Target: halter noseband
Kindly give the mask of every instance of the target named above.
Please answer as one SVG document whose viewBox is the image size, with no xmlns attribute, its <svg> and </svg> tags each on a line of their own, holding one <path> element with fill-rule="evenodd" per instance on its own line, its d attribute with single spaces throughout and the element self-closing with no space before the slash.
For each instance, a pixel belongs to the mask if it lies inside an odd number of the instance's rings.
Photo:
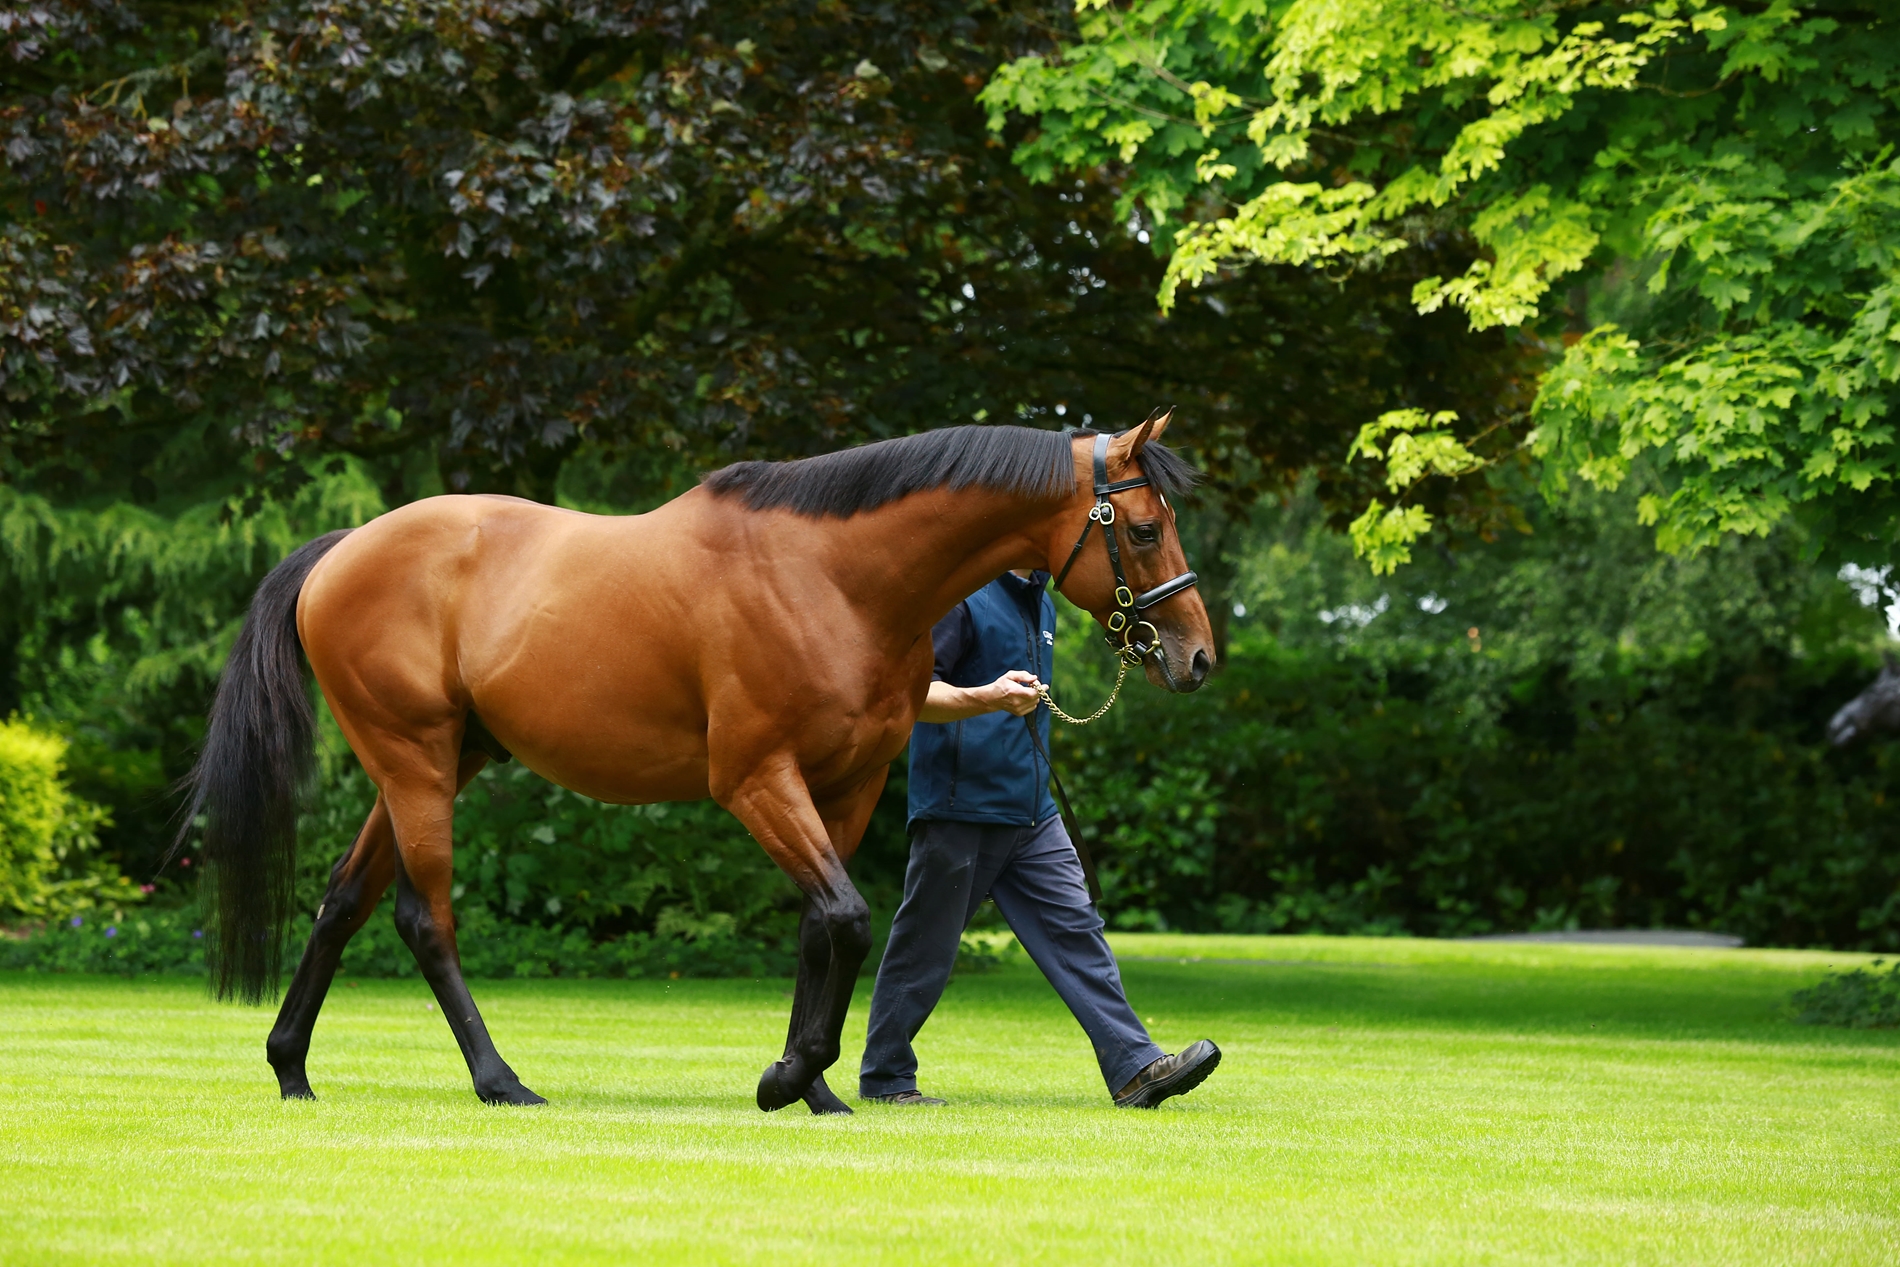
<svg viewBox="0 0 1900 1267">
<path fill-rule="evenodd" d="M 1082 531 L 1053 586 L 1058 592 L 1081 552 L 1094 525 L 1100 523 L 1116 584 L 1114 595 L 1116 610 L 1107 618 L 1108 640 L 1125 664 L 1138 664 L 1159 647 L 1159 632 L 1151 623 L 1138 618 L 1143 611 L 1198 583 L 1197 573 L 1188 571 L 1136 596 L 1127 584 L 1114 527 L 1116 512 L 1110 497 L 1115 493 L 1150 485 L 1147 476 L 1110 483 L 1107 473 L 1108 434 L 1096 436 L 1093 454 L 1095 504 L 1091 509 Z M 1144 639 L 1136 631 L 1145 629 L 1149 635 Z"/>
</svg>

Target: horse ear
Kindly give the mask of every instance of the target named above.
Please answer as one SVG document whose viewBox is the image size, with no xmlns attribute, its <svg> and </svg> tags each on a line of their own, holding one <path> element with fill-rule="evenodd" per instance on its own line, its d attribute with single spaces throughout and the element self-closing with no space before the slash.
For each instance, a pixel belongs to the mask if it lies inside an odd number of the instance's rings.
<svg viewBox="0 0 1900 1267">
<path fill-rule="evenodd" d="M 1135 459 L 1149 441 L 1159 439 L 1166 429 L 1172 416 L 1173 406 L 1155 408 L 1140 427 L 1117 436 L 1111 451 L 1118 463 L 1126 463 Z"/>
</svg>

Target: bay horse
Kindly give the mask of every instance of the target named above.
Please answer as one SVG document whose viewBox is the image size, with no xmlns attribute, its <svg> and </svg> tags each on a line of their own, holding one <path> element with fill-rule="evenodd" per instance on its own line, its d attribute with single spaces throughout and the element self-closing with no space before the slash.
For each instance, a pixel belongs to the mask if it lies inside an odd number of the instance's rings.
<svg viewBox="0 0 1900 1267">
<path fill-rule="evenodd" d="M 503 496 L 431 497 L 302 545 L 261 581 L 221 679 L 190 788 L 185 832 L 200 815 L 215 933 L 207 940 L 215 993 L 257 1003 L 277 988 L 292 898 L 297 800 L 312 767 L 314 715 L 299 652 L 378 794 L 361 832 L 337 862 L 265 1050 L 284 1098 L 314 1098 L 305 1068 L 312 1030 L 345 946 L 394 882 L 396 922 L 461 1049 L 479 1098 L 491 1104 L 542 1104 L 497 1052 L 460 972 L 451 899 L 453 800 L 488 761 L 514 759 L 569 790 L 615 804 L 714 799 L 737 818 L 804 893 L 793 1001 L 784 1055 L 762 1074 L 755 1099 L 768 1112 L 802 1100 L 816 1113 L 851 1112 L 826 1085 L 857 975 L 871 944 L 868 907 L 845 871 L 932 679 L 931 627 L 958 602 L 1004 571 L 1071 563 L 1062 592 L 1112 630 L 1137 614 L 1146 633 L 1135 649 L 1152 684 L 1177 693 L 1197 689 L 1213 665 L 1212 629 L 1184 559 L 1167 495 L 1189 489 L 1194 471 L 1158 442 L 1169 420 L 1158 415 L 1114 437 L 1007 426 L 953 427 L 786 463 L 738 462 L 647 515 L 597 517 Z M 1087 527 L 1122 525 L 1085 552 Z M 1147 589 L 1136 613 L 1129 586 Z"/>
</svg>

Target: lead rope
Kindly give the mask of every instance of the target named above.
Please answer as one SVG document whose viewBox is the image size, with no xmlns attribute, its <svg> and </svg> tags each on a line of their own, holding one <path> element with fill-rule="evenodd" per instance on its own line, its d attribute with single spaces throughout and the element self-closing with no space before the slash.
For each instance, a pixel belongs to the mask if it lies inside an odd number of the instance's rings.
<svg viewBox="0 0 1900 1267">
<path fill-rule="evenodd" d="M 1057 797 L 1060 815 L 1084 876 L 1086 890 L 1091 902 L 1100 904 L 1102 891 L 1093 857 L 1082 835 L 1079 822 L 1051 755 L 1043 743 L 1032 714 L 1022 717 L 1033 747 L 1047 769 Z M 1114 691 L 1107 702 L 1088 719 L 1075 719 L 1063 712 L 1053 701 L 1046 683 L 1039 684 L 1038 696 L 1053 714 L 1072 724 L 1083 724 L 1100 718 L 1114 702 L 1129 667 L 1126 660 L 1121 660 L 1121 671 Z M 1025 618 L 1025 629 L 1031 665 L 1040 669 L 1040 658 L 1037 654 L 1034 632 Z M 1051 646 L 1050 666 L 1052 676 L 1054 652 Z"/>
</svg>

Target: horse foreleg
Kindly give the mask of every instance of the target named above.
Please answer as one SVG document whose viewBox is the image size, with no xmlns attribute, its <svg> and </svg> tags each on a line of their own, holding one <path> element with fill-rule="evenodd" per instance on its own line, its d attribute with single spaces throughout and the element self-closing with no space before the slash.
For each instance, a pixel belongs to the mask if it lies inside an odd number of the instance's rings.
<svg viewBox="0 0 1900 1267">
<path fill-rule="evenodd" d="M 498 1053 L 462 976 L 451 902 L 453 791 L 436 780 L 418 779 L 413 782 L 392 780 L 384 790 L 389 799 L 397 845 L 395 924 L 400 935 L 414 955 L 467 1062 L 476 1093 L 485 1103 L 523 1105 L 546 1103 L 544 1098 L 527 1089 Z M 465 782 L 485 759 L 477 755 L 462 758 Z"/>
<path fill-rule="evenodd" d="M 350 848 L 333 865 L 330 882 L 317 912 L 312 931 L 266 1045 L 267 1057 L 278 1079 L 283 1099 L 315 1099 L 306 1074 L 306 1061 L 314 1025 L 349 939 L 367 922 L 395 873 L 395 843 L 387 807 L 380 794 L 365 824 Z"/>
<path fill-rule="evenodd" d="M 728 807 L 804 892 L 806 901 L 800 929 L 800 965 L 785 1056 L 766 1069 L 758 1085 L 757 1104 L 768 1112 L 804 1099 L 817 1114 L 850 1111 L 822 1082 L 823 1072 L 838 1060 L 843 1025 L 859 969 L 870 947 L 869 909 L 844 870 L 883 783 L 882 771 L 856 788 L 845 811 L 834 817 L 821 816 L 794 762 L 783 757 L 757 771 L 725 799 Z"/>
<path fill-rule="evenodd" d="M 793 1003 L 782 1064 L 795 1058 L 799 1038 L 812 1023 L 812 1015 L 819 1002 L 829 972 L 831 957 L 831 940 L 811 898 L 803 901 L 798 934 L 798 958 Z M 813 1114 L 849 1114 L 853 1111 L 831 1091 L 821 1071 L 816 1075 L 802 1098 Z"/>
</svg>

